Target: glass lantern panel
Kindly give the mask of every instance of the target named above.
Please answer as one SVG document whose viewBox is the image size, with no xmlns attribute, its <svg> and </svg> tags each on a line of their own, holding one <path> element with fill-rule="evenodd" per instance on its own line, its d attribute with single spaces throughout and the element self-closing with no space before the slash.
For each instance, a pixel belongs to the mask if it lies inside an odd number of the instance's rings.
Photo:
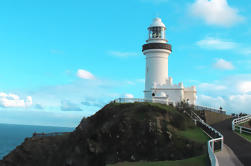
<svg viewBox="0 0 251 166">
<path fill-rule="evenodd" d="M 149 31 L 149 38 L 152 39 L 164 39 L 164 28 L 160 27 L 151 27 Z"/>
</svg>

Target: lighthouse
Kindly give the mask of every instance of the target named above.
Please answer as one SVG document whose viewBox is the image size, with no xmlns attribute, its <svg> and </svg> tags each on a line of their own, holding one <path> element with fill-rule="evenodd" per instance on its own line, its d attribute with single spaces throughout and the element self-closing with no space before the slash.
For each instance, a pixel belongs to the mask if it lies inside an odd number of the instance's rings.
<svg viewBox="0 0 251 166">
<path fill-rule="evenodd" d="M 142 51 L 146 58 L 145 77 L 145 84 L 144 99 L 154 101 L 164 101 L 167 103 L 171 103 L 175 104 L 179 102 L 184 101 L 188 102 L 191 104 L 196 104 L 196 88 L 193 86 L 185 88 L 182 83 L 176 84 L 178 85 L 173 84 L 173 80 L 168 74 L 168 61 L 169 57 L 172 52 L 172 48 L 168 41 L 166 38 L 165 30 L 166 32 L 166 27 L 160 18 L 155 18 L 152 23 L 148 28 L 148 38 L 143 46 Z"/>
</svg>

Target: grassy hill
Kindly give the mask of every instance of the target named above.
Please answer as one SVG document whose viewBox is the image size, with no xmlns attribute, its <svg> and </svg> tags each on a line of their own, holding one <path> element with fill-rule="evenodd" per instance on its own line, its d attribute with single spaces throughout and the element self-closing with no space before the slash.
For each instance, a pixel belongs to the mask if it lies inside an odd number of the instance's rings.
<svg viewBox="0 0 251 166">
<path fill-rule="evenodd" d="M 194 162 L 206 162 L 206 156 L 207 150 L 206 143 L 208 139 L 206 135 L 198 128 L 194 124 L 192 120 L 184 114 L 182 109 L 178 109 L 174 107 L 160 104 L 146 103 L 130 103 L 126 104 L 110 103 L 103 108 L 94 115 L 88 118 L 84 118 L 74 132 L 64 136 L 33 138 L 26 139 L 25 142 L 14 150 L 1 161 L 0 165 L 7 166 L 17 165 L 34 166 L 53 166 L 57 165 L 66 166 L 102 166 L 116 164 L 124 164 L 124 162 L 133 162 L 133 164 L 143 164 L 147 166 L 151 164 L 159 165 L 164 164 L 172 164 L 183 163 L 184 166 Z"/>
</svg>

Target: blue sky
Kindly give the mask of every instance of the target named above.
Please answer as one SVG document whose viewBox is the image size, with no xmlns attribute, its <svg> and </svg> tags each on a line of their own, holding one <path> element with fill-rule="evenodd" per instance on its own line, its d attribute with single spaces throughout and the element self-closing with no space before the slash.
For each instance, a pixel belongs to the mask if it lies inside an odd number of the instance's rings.
<svg viewBox="0 0 251 166">
<path fill-rule="evenodd" d="M 105 104 L 118 97 L 131 96 L 139 98 L 143 97 L 145 71 L 145 59 L 141 51 L 142 46 L 147 38 L 147 28 L 155 17 L 160 17 L 167 27 L 167 39 L 174 49 L 169 58 L 169 76 L 173 77 L 175 83 L 183 82 L 185 86 L 196 85 L 198 93 L 198 104 L 213 107 L 221 106 L 229 112 L 244 112 L 251 113 L 248 106 L 251 99 L 251 28 L 250 24 L 251 12 L 251 5 L 248 0 L 237 1 L 231 0 L 132 0 L 123 1 L 111 0 L 104 1 L 56 0 L 39 0 L 35 1 L 29 0 L 0 1 L 0 123 L 28 124 L 62 126 L 76 126 L 82 118 L 93 114 Z"/>
</svg>

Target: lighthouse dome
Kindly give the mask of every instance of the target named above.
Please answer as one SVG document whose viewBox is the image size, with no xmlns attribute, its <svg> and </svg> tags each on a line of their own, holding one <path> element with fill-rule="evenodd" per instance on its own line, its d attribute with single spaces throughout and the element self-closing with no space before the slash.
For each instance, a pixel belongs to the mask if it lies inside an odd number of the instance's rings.
<svg viewBox="0 0 251 166">
<path fill-rule="evenodd" d="M 162 27 L 166 28 L 164 24 L 161 20 L 161 19 L 157 17 L 158 18 L 154 18 L 152 23 L 149 28 L 154 27 Z"/>
</svg>

